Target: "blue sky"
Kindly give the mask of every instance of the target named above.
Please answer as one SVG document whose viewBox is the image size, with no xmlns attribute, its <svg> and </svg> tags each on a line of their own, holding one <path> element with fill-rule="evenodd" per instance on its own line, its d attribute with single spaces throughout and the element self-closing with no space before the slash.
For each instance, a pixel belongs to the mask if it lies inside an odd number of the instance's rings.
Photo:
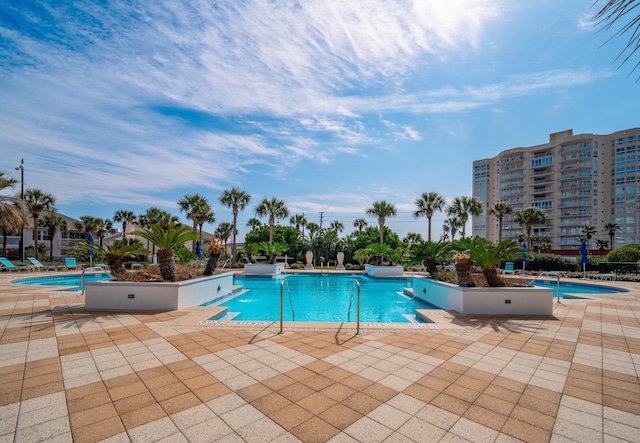
<svg viewBox="0 0 640 443">
<path fill-rule="evenodd" d="M 577 133 L 607 133 L 638 126 L 639 84 L 629 74 L 631 65 L 619 69 L 614 60 L 626 42 L 620 38 L 603 45 L 612 33 L 596 33 L 589 19 L 593 15 L 592 0 L 540 0 L 536 2 L 497 0 L 437 0 L 179 1 L 109 1 L 42 2 L 0 1 L 0 170 L 11 174 L 24 157 L 26 187 L 42 189 L 55 195 L 59 211 L 73 217 L 88 215 L 107 218 L 120 208 L 140 213 L 154 205 L 180 216 L 176 202 L 186 194 L 199 193 L 211 202 L 218 221 L 204 228 L 212 232 L 219 222 L 232 222 L 231 212 L 217 201 L 222 191 L 235 186 L 251 194 L 253 200 L 239 218 L 240 240 L 258 202 L 265 197 L 282 199 L 292 213 L 304 213 L 310 222 L 341 220 L 348 234 L 356 218 L 363 217 L 376 226 L 376 219 L 365 216 L 365 209 L 381 199 L 394 204 L 399 214 L 386 223 L 401 236 L 417 231 L 426 237 L 426 220 L 413 218 L 414 200 L 423 192 L 438 191 L 448 199 L 471 194 L 471 161 L 494 156 L 503 149 L 547 143 L 549 133 L 570 129 Z M 435 214 L 433 234 L 438 236 L 445 214 Z"/>
</svg>

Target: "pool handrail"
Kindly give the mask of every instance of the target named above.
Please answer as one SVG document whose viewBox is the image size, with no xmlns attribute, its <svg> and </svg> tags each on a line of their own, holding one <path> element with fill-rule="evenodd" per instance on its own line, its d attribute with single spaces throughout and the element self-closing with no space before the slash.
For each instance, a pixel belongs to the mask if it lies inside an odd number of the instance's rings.
<svg viewBox="0 0 640 443">
<path fill-rule="evenodd" d="M 293 303 L 291 295 L 290 287 L 288 283 L 288 276 L 286 276 L 281 280 L 280 285 L 280 334 L 284 333 L 283 332 L 283 289 L 285 282 L 287 285 L 292 313 L 292 321 L 295 321 L 295 312 Z"/>
<path fill-rule="evenodd" d="M 560 303 L 560 273 L 557 271 L 544 271 L 546 272 L 542 272 L 535 277 L 528 285 L 533 286 L 533 283 L 539 278 L 543 276 L 555 276 L 557 279 L 557 303 Z"/>
<path fill-rule="evenodd" d="M 354 278 L 354 282 L 352 286 L 351 298 L 350 299 L 348 311 L 348 321 L 350 321 L 350 315 L 353 296 L 354 291 L 354 287 L 357 287 L 357 303 L 356 326 L 356 335 L 360 334 L 359 333 L 360 327 L 360 297 L 361 293 L 360 288 L 360 284 L 358 280 Z"/>
<path fill-rule="evenodd" d="M 88 271 L 95 273 L 110 273 L 110 271 L 103 266 L 96 266 L 92 267 L 82 268 L 81 281 L 81 294 L 84 295 L 85 291 L 85 273 Z"/>
</svg>

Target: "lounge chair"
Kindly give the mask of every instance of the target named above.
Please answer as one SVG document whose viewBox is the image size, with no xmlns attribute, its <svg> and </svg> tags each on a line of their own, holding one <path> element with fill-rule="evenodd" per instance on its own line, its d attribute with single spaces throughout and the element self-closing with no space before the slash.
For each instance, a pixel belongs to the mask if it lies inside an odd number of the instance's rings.
<svg viewBox="0 0 640 443">
<path fill-rule="evenodd" d="M 10 273 L 11 272 L 16 271 L 20 272 L 24 270 L 28 271 L 32 271 L 35 269 L 31 266 L 17 266 L 10 261 L 6 258 L 4 257 L 0 257 L 0 263 L 2 266 L 1 270 L 8 269 Z"/>
<path fill-rule="evenodd" d="M 44 265 L 37 259 L 33 257 L 28 257 L 28 260 L 32 263 L 34 270 L 53 270 L 57 271 L 62 266 L 52 265 Z"/>
<path fill-rule="evenodd" d="M 70 269 L 80 270 L 84 268 L 76 262 L 76 258 L 65 258 L 65 269 L 69 270 Z"/>
<path fill-rule="evenodd" d="M 514 269 L 514 263 L 512 262 L 506 262 L 505 265 L 505 269 L 503 270 L 503 274 L 514 274 L 514 276 L 516 272 Z"/>
</svg>

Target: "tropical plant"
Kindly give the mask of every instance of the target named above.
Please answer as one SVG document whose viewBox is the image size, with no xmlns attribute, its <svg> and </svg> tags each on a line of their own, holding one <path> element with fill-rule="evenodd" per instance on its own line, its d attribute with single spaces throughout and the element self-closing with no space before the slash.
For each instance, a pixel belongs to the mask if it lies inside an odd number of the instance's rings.
<svg viewBox="0 0 640 443">
<path fill-rule="evenodd" d="M 329 229 L 337 234 L 340 234 L 344 229 L 344 224 L 341 222 L 337 220 L 335 220 L 330 224 Z"/>
<path fill-rule="evenodd" d="M 431 278 L 436 278 L 438 271 L 437 265 L 441 262 L 443 257 L 449 253 L 451 249 L 451 244 L 449 243 L 440 241 L 436 242 L 428 240 L 429 241 L 421 241 L 410 246 L 408 254 L 409 258 L 409 264 L 423 264 L 426 270 L 430 274 Z"/>
<path fill-rule="evenodd" d="M 418 209 L 414 213 L 414 217 L 418 218 L 422 216 L 426 216 L 428 223 L 428 234 L 427 239 L 431 242 L 431 234 L 432 216 L 435 211 L 442 211 L 446 203 L 445 198 L 440 194 L 436 192 L 427 192 L 429 193 L 424 193 L 414 202 Z"/>
<path fill-rule="evenodd" d="M 589 242 L 595 233 L 597 233 L 597 229 L 593 226 L 589 225 L 583 225 L 581 228 L 582 233 L 586 236 L 587 243 L 589 243 Z"/>
<path fill-rule="evenodd" d="M 109 219 L 105 219 L 97 218 L 97 225 L 96 234 L 98 238 L 100 247 L 103 245 L 103 241 L 106 235 L 114 233 L 118 231 L 113 227 L 113 222 Z"/>
<path fill-rule="evenodd" d="M 309 238 L 311 239 L 317 235 L 321 230 L 320 226 L 317 223 L 311 222 L 307 224 L 308 234 Z"/>
<path fill-rule="evenodd" d="M 187 219 L 192 220 L 192 231 L 196 233 L 199 222 L 210 213 L 212 214 L 212 209 L 206 198 L 201 196 L 198 194 L 186 194 L 183 198 L 178 201 L 178 205 L 181 212 L 185 212 Z M 195 253 L 195 241 L 199 238 L 196 236 L 192 242 L 192 252 Z"/>
<path fill-rule="evenodd" d="M 367 221 L 363 218 L 359 218 L 354 221 L 353 226 L 359 230 L 357 231 L 361 232 L 363 229 L 364 228 L 368 226 L 368 225 Z"/>
<path fill-rule="evenodd" d="M 34 231 L 34 243 L 38 245 L 38 220 L 42 212 L 46 211 L 50 212 L 55 211 L 55 197 L 51 194 L 44 192 L 39 189 L 29 189 L 25 191 L 25 196 L 24 203 L 28 212 L 30 213 L 33 219 Z M 36 247 L 34 254 L 36 259 L 38 259 L 38 247 Z"/>
<path fill-rule="evenodd" d="M 228 239 L 233 235 L 235 238 L 234 228 L 233 224 L 228 222 L 224 222 L 219 224 L 214 233 L 215 236 L 220 239 L 224 242 L 225 250 L 227 245 Z"/>
<path fill-rule="evenodd" d="M 217 239 L 213 237 L 207 246 L 209 256 L 207 262 L 204 272 L 204 276 L 208 276 L 213 275 L 218 263 L 220 256 L 224 253 L 226 253 L 226 246 L 223 245 L 221 239 Z"/>
<path fill-rule="evenodd" d="M 88 239 L 89 234 L 93 232 L 97 231 L 100 224 L 101 219 L 89 215 L 85 215 L 80 217 L 80 221 L 76 221 L 74 224 L 75 230 L 82 232 L 85 240 Z"/>
<path fill-rule="evenodd" d="M 248 205 L 250 203 L 251 197 L 247 192 L 235 188 L 224 190 L 220 198 L 220 202 L 227 207 L 232 209 L 233 217 L 233 228 L 232 251 L 232 265 L 234 265 L 236 261 L 237 247 L 236 236 L 238 232 L 237 221 L 239 211 L 244 210 Z"/>
<path fill-rule="evenodd" d="M 363 249 L 359 249 L 354 252 L 353 258 L 358 261 L 360 265 L 362 265 L 366 263 L 372 258 L 373 254 L 373 253 L 370 249 L 366 248 L 361 248 Z"/>
<path fill-rule="evenodd" d="M 159 248 L 157 254 L 160 273 L 164 281 L 175 281 L 176 277 L 174 258 L 174 251 L 188 241 L 194 241 L 198 238 L 198 234 L 186 226 L 172 227 L 166 230 L 162 229 L 159 225 L 153 223 L 150 228 L 141 230 L 138 235 L 156 245 Z"/>
<path fill-rule="evenodd" d="M 470 216 L 479 216 L 482 212 L 482 203 L 474 197 L 469 197 L 464 196 L 460 197 L 456 197 L 448 208 L 447 210 L 447 214 L 456 218 L 459 220 L 462 228 L 461 237 L 465 237 L 466 229 L 466 224 Z"/>
<path fill-rule="evenodd" d="M 374 202 L 372 206 L 366 209 L 366 213 L 371 216 L 377 217 L 378 221 L 379 229 L 379 236 L 380 234 L 379 244 L 382 245 L 384 244 L 384 228 L 387 217 L 395 216 L 397 213 L 395 206 L 383 200 L 384 201 L 380 201 Z"/>
<path fill-rule="evenodd" d="M 409 232 L 402 240 L 402 242 L 404 246 L 409 247 L 421 241 L 423 241 L 423 239 L 420 233 L 415 233 Z"/>
<path fill-rule="evenodd" d="M 261 242 L 259 245 L 260 250 L 266 255 L 270 257 L 269 263 L 274 264 L 277 257 L 284 252 L 288 250 L 288 246 L 286 244 L 277 242 Z"/>
<path fill-rule="evenodd" d="M 476 236 L 473 240 L 472 247 L 467 250 L 472 262 L 476 265 L 482 267 L 482 272 L 487 281 L 488 285 L 492 287 L 501 287 L 505 286 L 504 280 L 498 275 L 497 267 L 500 263 L 514 260 L 522 256 L 522 248 L 513 240 L 505 240 L 495 245 Z"/>
<path fill-rule="evenodd" d="M 252 232 L 261 227 L 262 226 L 262 222 L 257 218 L 254 217 L 249 219 L 246 225 L 249 227 Z"/>
<path fill-rule="evenodd" d="M 186 247 L 182 244 L 180 247 L 175 250 L 175 256 L 177 260 L 181 263 L 186 264 L 190 263 L 196 258 L 194 254 Z"/>
<path fill-rule="evenodd" d="M 300 214 L 296 214 L 290 217 L 289 221 L 291 225 L 294 225 L 298 231 L 299 231 L 301 236 L 304 237 L 304 228 L 307 226 L 308 222 L 306 218 L 305 217 L 304 213 Z"/>
<path fill-rule="evenodd" d="M 104 257 L 112 275 L 117 280 L 123 279 L 125 272 L 123 265 L 123 258 L 141 255 L 146 255 L 147 251 L 141 248 L 139 243 L 128 244 L 122 241 L 114 241 L 113 244 L 107 246 L 91 245 L 84 243 L 80 243 L 80 248 L 86 251 L 95 253 L 97 257 Z"/>
<path fill-rule="evenodd" d="M 367 249 L 372 253 L 372 258 L 376 258 L 376 265 L 382 265 L 385 256 L 389 254 L 393 249 L 388 245 L 377 243 L 372 243 L 367 246 Z"/>
<path fill-rule="evenodd" d="M 457 217 L 450 217 L 444 221 L 442 228 L 445 234 L 449 233 L 451 236 L 451 242 L 455 241 L 455 236 L 458 231 L 462 225 L 460 221 Z"/>
<path fill-rule="evenodd" d="M 24 203 L 20 198 L 9 196 L 4 194 L 0 194 L 0 229 L 3 235 L 3 256 L 6 256 L 7 236 L 16 233 L 21 232 L 28 224 L 28 220 L 25 211 Z M 10 188 L 15 185 L 16 180 L 11 178 L 5 177 L 3 172 L 0 170 L 0 191 Z"/>
<path fill-rule="evenodd" d="M 269 229 L 269 242 L 273 244 L 273 227 L 277 219 L 283 219 L 289 216 L 289 212 L 284 202 L 275 198 L 268 199 L 264 198 L 256 208 L 256 215 L 263 217 L 268 217 Z"/>
<path fill-rule="evenodd" d="M 600 254 L 600 258 L 602 259 L 603 254 L 604 250 L 608 248 L 609 247 L 609 243 L 607 240 L 597 239 L 596 240 L 596 246 L 598 247 Z"/>
<path fill-rule="evenodd" d="M 620 66 L 629 61 L 635 53 L 639 52 L 640 48 L 640 15 L 637 10 L 638 4 L 635 0 L 596 0 L 593 4 L 604 3 L 600 9 L 595 14 L 592 19 L 601 30 L 610 30 L 622 22 L 613 35 L 608 41 L 628 33 L 630 37 L 625 47 L 616 58 L 614 62 L 621 59 Z M 633 67 L 629 75 L 633 74 L 634 71 L 640 67 L 640 60 Z"/>
<path fill-rule="evenodd" d="M 489 212 L 490 214 L 495 216 L 498 220 L 498 243 L 502 242 L 503 221 L 504 217 L 513 213 L 513 208 L 510 204 L 503 202 L 497 202 L 494 206 Z"/>
<path fill-rule="evenodd" d="M 529 207 L 515 213 L 514 222 L 524 227 L 526 232 L 527 244 L 528 250 L 532 250 L 532 245 L 531 240 L 532 230 L 534 226 L 543 224 L 547 222 L 547 215 L 543 210 L 535 207 Z"/>
<path fill-rule="evenodd" d="M 255 263 L 255 260 L 254 255 L 260 251 L 260 247 L 258 243 L 249 243 L 245 242 L 242 248 L 245 253 L 246 253 L 248 262 L 251 263 Z"/>
<path fill-rule="evenodd" d="M 119 210 L 115 212 L 113 219 L 114 222 L 122 224 L 122 235 L 123 233 L 122 240 L 125 241 L 126 239 L 126 233 L 128 225 L 133 224 L 137 222 L 137 218 L 135 214 L 131 211 L 127 210 Z"/>
<path fill-rule="evenodd" d="M 605 224 L 604 229 L 607 233 L 610 239 L 610 244 L 612 251 L 614 248 L 614 237 L 620 227 L 620 225 L 616 223 L 612 222 Z"/>
<path fill-rule="evenodd" d="M 38 220 L 38 226 L 42 227 L 47 228 L 48 232 L 49 239 L 50 245 L 50 255 L 49 260 L 53 262 L 53 245 L 55 233 L 59 230 L 62 232 L 66 232 L 68 230 L 68 226 L 67 221 L 55 214 L 50 213 L 45 215 L 45 216 Z"/>
</svg>

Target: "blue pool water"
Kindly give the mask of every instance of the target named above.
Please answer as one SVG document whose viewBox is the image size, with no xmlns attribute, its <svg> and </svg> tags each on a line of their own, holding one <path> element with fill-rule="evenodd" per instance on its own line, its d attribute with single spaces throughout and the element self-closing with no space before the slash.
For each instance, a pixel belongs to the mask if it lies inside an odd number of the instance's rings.
<svg viewBox="0 0 640 443">
<path fill-rule="evenodd" d="M 20 284 L 44 286 L 71 286 L 70 288 L 66 288 L 65 291 L 76 291 L 80 290 L 82 274 L 71 274 L 69 275 L 52 276 L 42 277 L 35 277 L 16 280 L 11 281 L 14 284 Z M 85 274 L 85 282 L 99 281 L 104 280 L 109 280 L 112 278 L 110 274 L 106 273 L 99 273 L 93 274 Z"/>
<path fill-rule="evenodd" d="M 575 298 L 571 295 L 597 295 L 621 293 L 628 292 L 626 289 L 623 289 L 614 287 L 588 284 L 582 283 L 578 283 L 560 282 L 560 288 L 561 298 L 567 296 L 567 298 Z M 534 286 L 549 288 L 553 288 L 554 290 L 553 297 L 557 298 L 557 280 L 541 280 L 534 281 Z"/>
<path fill-rule="evenodd" d="M 283 288 L 283 321 L 316 322 L 355 322 L 357 310 L 357 289 L 354 285 L 354 279 L 360 283 L 361 301 L 361 322 L 402 322 L 415 321 L 415 309 L 428 309 L 434 307 L 427 304 L 403 295 L 403 288 L 412 286 L 412 279 L 374 279 L 366 275 L 312 274 L 296 274 L 288 276 Z M 283 277 L 234 277 L 234 285 L 241 285 L 247 291 L 229 300 L 218 303 L 227 307 L 229 313 L 240 313 L 233 320 L 275 321 L 280 319 L 280 288 Z"/>
</svg>

